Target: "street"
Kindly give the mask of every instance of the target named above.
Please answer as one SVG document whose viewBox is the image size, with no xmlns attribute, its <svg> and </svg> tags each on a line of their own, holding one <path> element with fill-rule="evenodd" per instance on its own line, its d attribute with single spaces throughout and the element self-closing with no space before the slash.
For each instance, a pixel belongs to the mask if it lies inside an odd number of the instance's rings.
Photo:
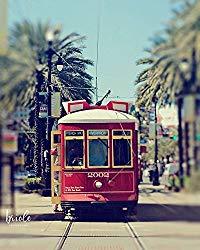
<svg viewBox="0 0 200 250">
<path fill-rule="evenodd" d="M 11 222 L 7 224 L 6 219 L 1 222 L 0 231 L 1 238 L 0 241 L 0 249 L 49 249 L 67 249 L 78 250 L 117 249 L 180 249 L 199 249 L 200 239 L 200 194 L 193 195 L 185 193 L 176 193 L 165 191 L 163 186 L 158 187 L 154 187 L 149 184 L 140 184 L 140 195 L 138 209 L 138 215 L 128 220 L 121 218 L 113 218 L 111 214 L 88 215 L 74 221 L 69 221 L 69 217 L 65 217 L 61 214 L 53 214 L 50 202 L 50 198 L 42 197 L 37 194 L 28 194 L 16 193 L 17 211 L 18 216 L 26 211 L 31 216 L 31 221 Z"/>
</svg>

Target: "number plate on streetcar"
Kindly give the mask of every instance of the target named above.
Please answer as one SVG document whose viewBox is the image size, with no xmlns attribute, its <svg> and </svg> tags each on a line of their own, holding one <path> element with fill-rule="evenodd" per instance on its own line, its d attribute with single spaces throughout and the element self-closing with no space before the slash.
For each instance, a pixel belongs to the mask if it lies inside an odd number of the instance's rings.
<svg viewBox="0 0 200 250">
<path fill-rule="evenodd" d="M 107 172 L 90 172 L 89 174 L 88 172 L 88 176 L 87 174 L 88 178 L 98 178 L 96 177 L 103 178 L 109 178 L 109 173 Z"/>
</svg>

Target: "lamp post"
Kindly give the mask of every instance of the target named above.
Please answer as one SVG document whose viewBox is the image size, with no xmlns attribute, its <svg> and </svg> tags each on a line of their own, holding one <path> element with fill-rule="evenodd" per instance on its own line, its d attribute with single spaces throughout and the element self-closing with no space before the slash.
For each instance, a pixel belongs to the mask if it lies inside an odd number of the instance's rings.
<svg viewBox="0 0 200 250">
<path fill-rule="evenodd" d="M 178 140 L 179 156 L 179 171 L 180 187 L 183 188 L 184 186 L 184 171 L 183 164 L 184 160 L 183 155 L 183 137 L 182 120 L 182 111 L 183 101 L 183 97 L 179 96 L 177 101 L 178 111 Z"/>
<path fill-rule="evenodd" d="M 157 131 L 157 101 L 158 101 L 157 97 L 155 97 L 152 99 L 153 105 L 154 103 L 154 107 L 155 123 L 155 136 L 154 140 L 155 138 L 154 151 L 154 164 L 155 168 L 153 178 L 153 186 L 158 186 L 160 185 L 159 180 L 159 173 L 157 164 L 158 158 L 158 148 Z"/>
<path fill-rule="evenodd" d="M 54 35 L 52 31 L 48 31 L 46 35 L 46 39 L 48 43 L 48 48 L 46 52 L 47 58 L 48 74 L 47 93 L 47 117 L 46 136 L 46 149 L 44 153 L 45 163 L 46 161 L 45 182 L 45 186 L 47 190 L 48 194 L 49 192 L 51 183 L 51 179 L 50 162 L 51 162 L 50 155 L 50 151 L 51 143 L 50 145 L 51 137 L 52 122 L 51 111 L 51 85 L 50 87 L 52 80 L 52 59 L 54 55 L 58 55 L 58 59 L 56 65 L 57 70 L 60 71 L 64 68 L 63 67 L 62 57 L 54 50 L 53 45 Z"/>
<path fill-rule="evenodd" d="M 42 151 L 41 132 L 40 134 L 41 127 L 41 123 L 39 115 L 40 111 L 39 96 L 40 91 L 43 84 L 42 67 L 41 61 L 39 58 L 39 63 L 36 67 L 36 71 L 35 72 L 36 76 L 35 95 L 35 103 L 34 114 L 35 118 L 34 121 L 35 133 L 34 138 L 35 136 L 34 153 L 34 169 L 37 176 L 40 177 L 42 173 L 42 170 L 44 170 L 43 160 L 43 156 L 41 155 Z"/>
</svg>

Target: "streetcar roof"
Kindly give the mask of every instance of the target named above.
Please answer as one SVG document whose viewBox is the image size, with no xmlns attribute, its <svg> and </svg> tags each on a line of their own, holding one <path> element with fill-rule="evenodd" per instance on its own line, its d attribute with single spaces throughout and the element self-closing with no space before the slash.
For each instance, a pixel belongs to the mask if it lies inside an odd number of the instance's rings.
<svg viewBox="0 0 200 250">
<path fill-rule="evenodd" d="M 88 110 L 84 110 L 71 113 L 65 116 L 58 120 L 59 125 L 60 124 L 71 123 L 131 123 L 135 122 L 138 123 L 138 120 L 131 115 L 126 113 L 112 110 L 96 109 L 92 109 Z"/>
</svg>

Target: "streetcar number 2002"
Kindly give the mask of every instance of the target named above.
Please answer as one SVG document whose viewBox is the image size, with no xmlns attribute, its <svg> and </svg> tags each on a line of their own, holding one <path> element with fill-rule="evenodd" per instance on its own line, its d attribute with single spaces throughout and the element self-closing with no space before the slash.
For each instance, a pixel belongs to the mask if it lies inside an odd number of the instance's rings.
<svg viewBox="0 0 200 250">
<path fill-rule="evenodd" d="M 88 172 L 88 177 L 91 178 L 98 178 L 96 177 L 104 178 L 108 178 L 109 177 L 109 173 L 107 172 L 90 172 L 89 174 Z"/>
</svg>

